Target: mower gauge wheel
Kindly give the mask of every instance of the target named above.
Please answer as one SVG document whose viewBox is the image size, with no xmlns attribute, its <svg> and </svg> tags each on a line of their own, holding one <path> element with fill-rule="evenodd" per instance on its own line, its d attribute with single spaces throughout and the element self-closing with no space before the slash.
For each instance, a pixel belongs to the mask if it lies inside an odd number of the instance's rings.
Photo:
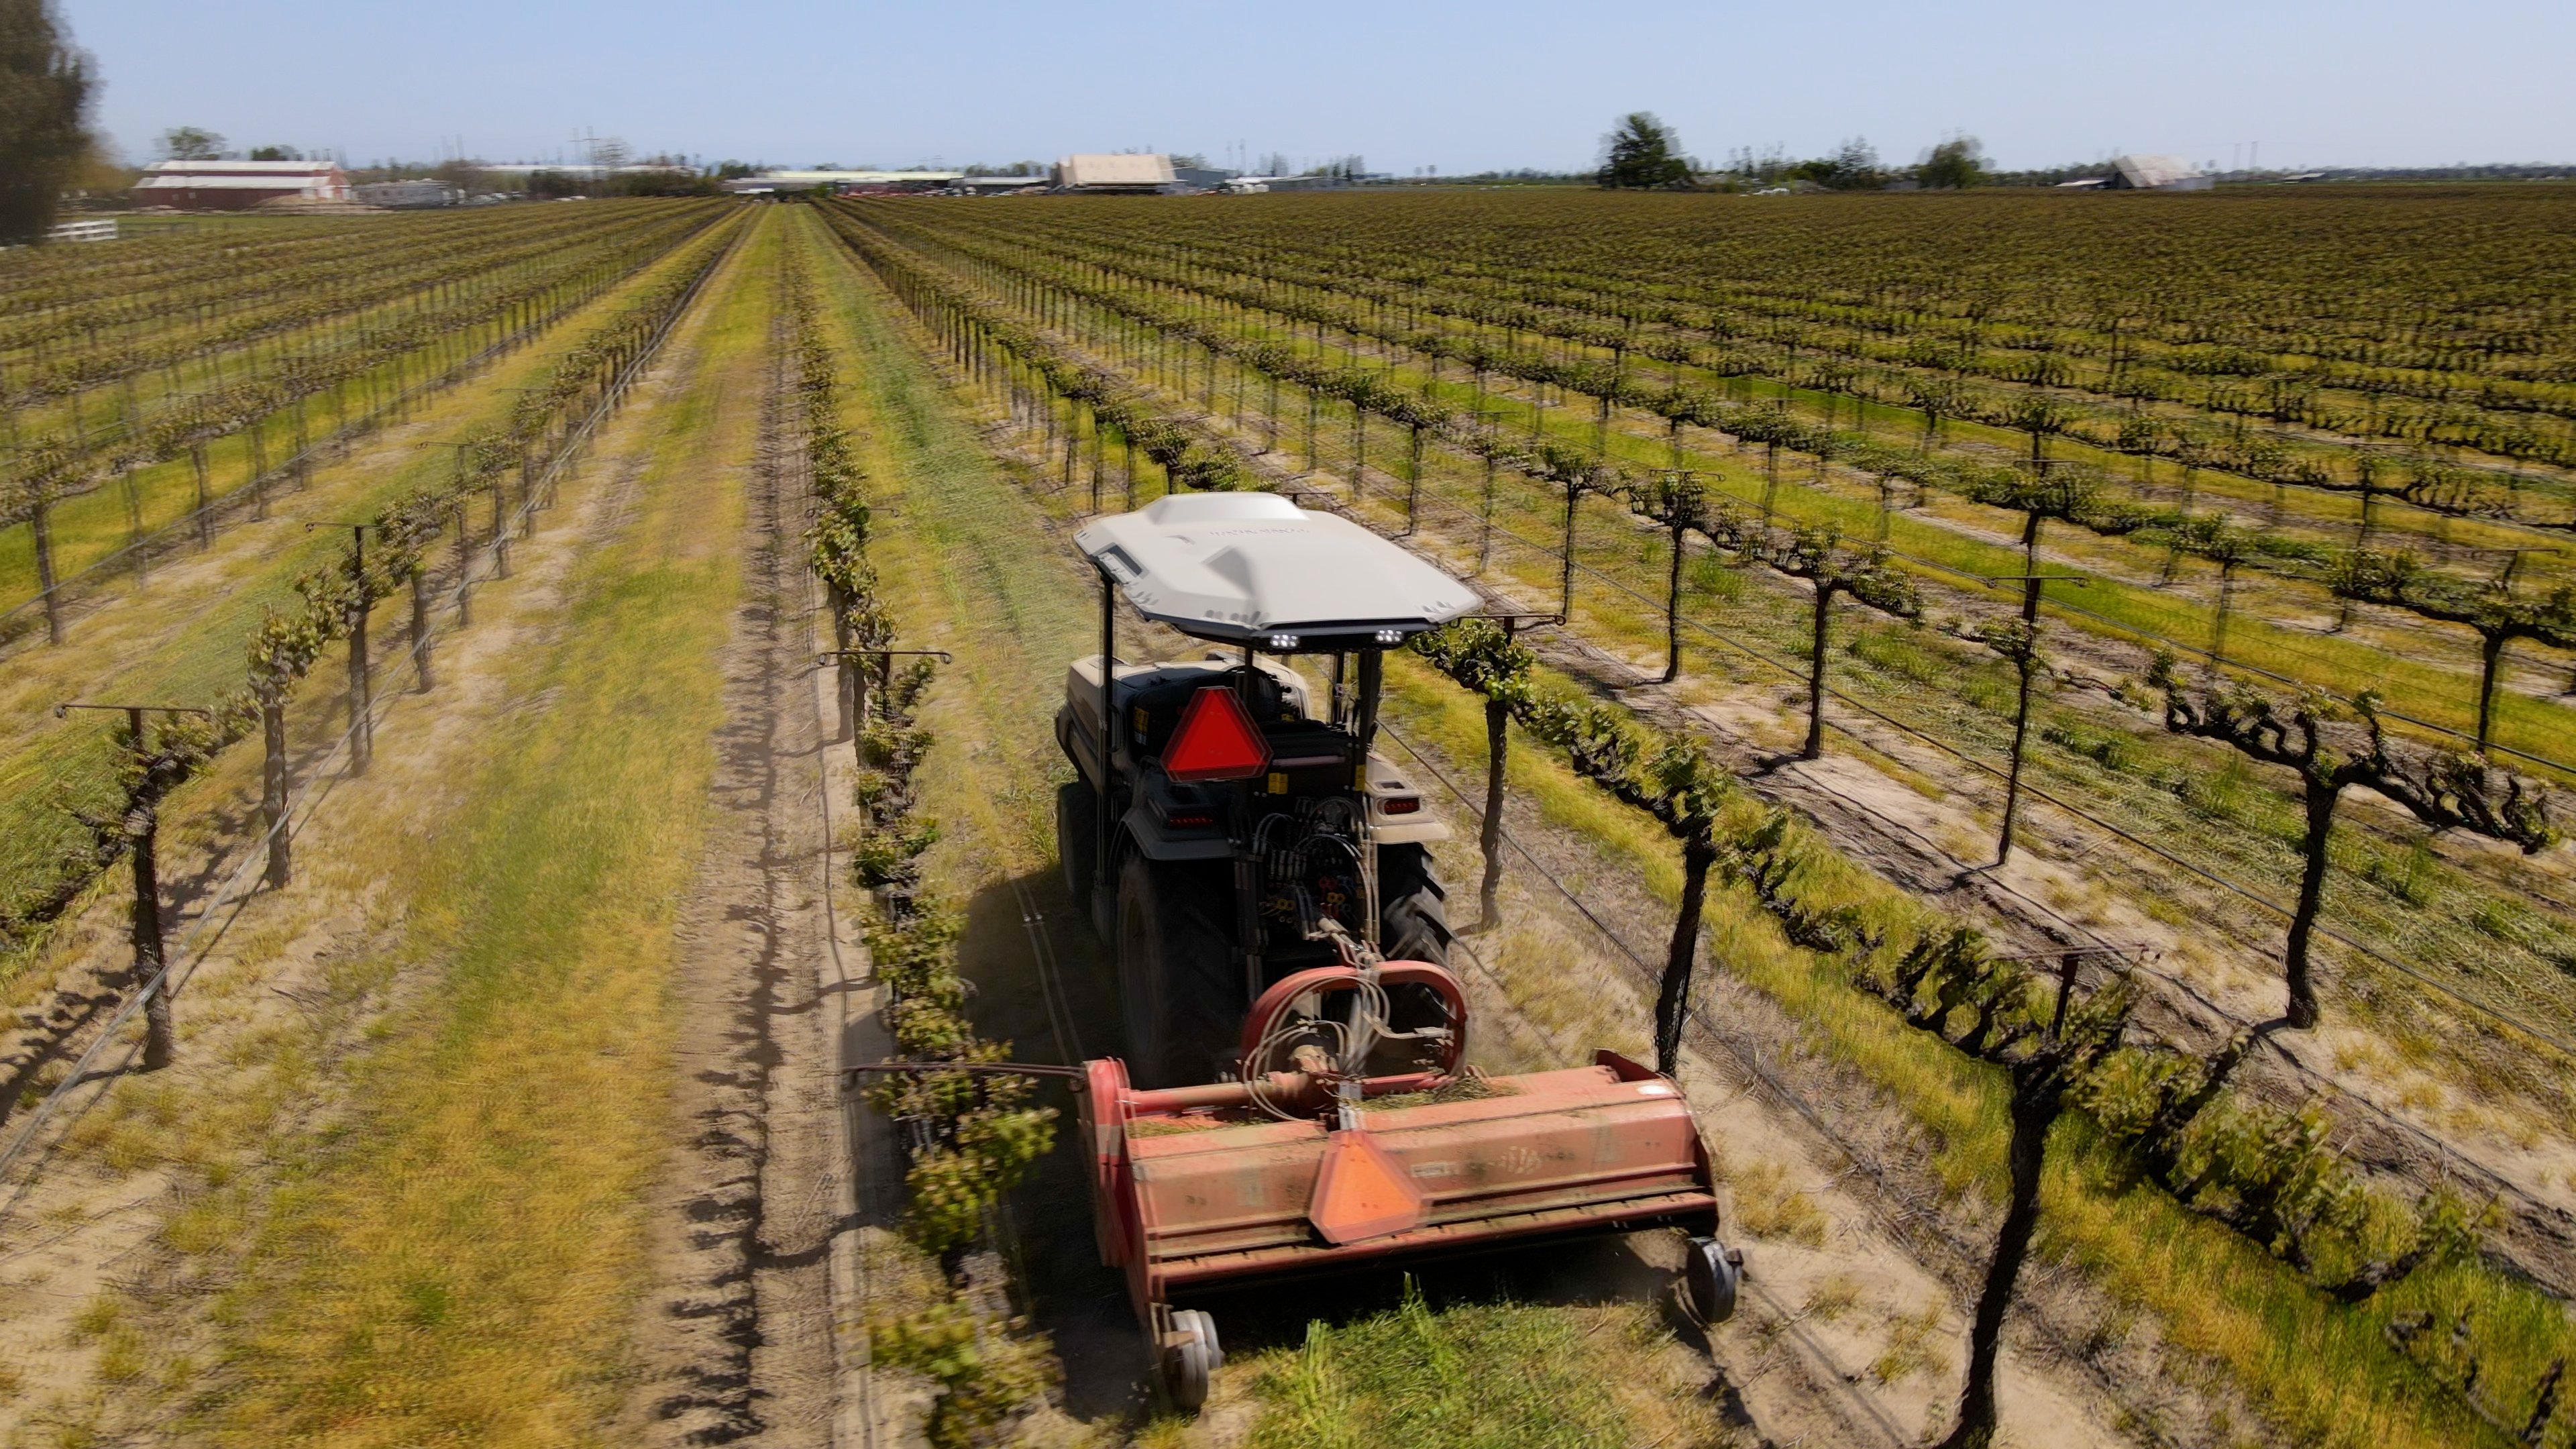
<svg viewBox="0 0 2576 1449">
<path fill-rule="evenodd" d="M 1213 1372 L 1223 1364 L 1224 1357 L 1211 1316 L 1200 1310 L 1182 1309 L 1171 1313 L 1171 1331 L 1166 1337 L 1162 1365 L 1164 1386 L 1175 1408 L 1193 1412 L 1203 1405 L 1207 1397 Z"/>
<path fill-rule="evenodd" d="M 1742 1273 L 1742 1250 L 1723 1247 L 1715 1238 L 1695 1237 L 1688 1242 L 1683 1281 L 1692 1311 L 1705 1326 L 1726 1322 L 1736 1311 Z"/>
</svg>

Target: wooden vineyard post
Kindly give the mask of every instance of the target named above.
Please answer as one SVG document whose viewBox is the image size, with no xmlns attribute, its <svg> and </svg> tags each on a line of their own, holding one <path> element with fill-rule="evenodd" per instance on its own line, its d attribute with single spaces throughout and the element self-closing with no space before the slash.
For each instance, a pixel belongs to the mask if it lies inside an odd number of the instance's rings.
<svg viewBox="0 0 2576 1449">
<path fill-rule="evenodd" d="M 339 523 L 351 531 L 352 549 L 348 567 L 352 590 L 347 617 L 349 633 L 347 702 L 349 714 L 350 777 L 364 776 L 372 760 L 372 730 L 368 628 L 370 608 L 365 567 L 365 534 L 375 523 Z M 307 523 L 307 530 L 331 524 Z"/>
<path fill-rule="evenodd" d="M 1688 1012 L 1688 1003 L 1709 873 L 1717 857 L 1717 847 L 1709 829 L 1698 829 L 1684 839 L 1684 881 L 1675 926 L 1659 988 L 1656 1009 L 1656 1071 L 1667 1077 L 1677 1076 L 1680 1066 L 1680 1053 Z"/>
<path fill-rule="evenodd" d="M 207 458 L 205 443 L 201 440 L 191 442 L 189 449 L 195 488 L 195 504 L 194 517 L 197 540 L 201 550 L 211 546 L 212 528 Z"/>
<path fill-rule="evenodd" d="M 1365 496 L 1366 444 L 1366 410 L 1355 400 L 1351 405 L 1353 416 L 1354 455 L 1351 476 L 1351 494 L 1355 501 Z"/>
<path fill-rule="evenodd" d="M 246 432 L 248 444 L 254 505 L 253 519 L 264 521 L 268 516 L 267 471 L 264 439 L 261 424 L 254 423 Z"/>
<path fill-rule="evenodd" d="M 1508 760 L 1508 707 L 1504 700 L 1488 695 L 1484 703 L 1488 751 L 1487 789 L 1480 835 L 1482 870 L 1479 891 L 1480 913 L 1476 930 L 1486 934 L 1500 927 L 1499 892 L 1502 873 L 1501 838 Z"/>
<path fill-rule="evenodd" d="M 1779 478 L 1779 443 L 1774 438 L 1766 440 L 1766 471 L 1761 503 L 1761 524 L 1766 531 L 1772 524 Z"/>
<path fill-rule="evenodd" d="M 348 702 L 350 714 L 350 776 L 364 776 L 372 759 L 372 729 L 368 640 L 367 635 L 369 607 L 365 592 L 362 553 L 352 569 L 357 578 L 356 592 L 350 607 L 350 633 L 348 657 Z"/>
<path fill-rule="evenodd" d="M 460 493 L 456 501 L 457 580 L 456 587 L 457 626 L 461 628 L 469 622 L 469 598 L 471 547 L 470 526 L 465 501 Z"/>
<path fill-rule="evenodd" d="M 1105 440 L 1102 431 L 1099 411 L 1096 405 L 1089 409 L 1091 424 L 1090 472 L 1091 510 L 1095 515 L 1101 511 L 1102 503 Z"/>
<path fill-rule="evenodd" d="M 1576 532 L 1580 499 L 1585 489 L 1585 482 L 1579 477 L 1568 477 L 1561 480 L 1565 495 L 1563 520 L 1559 615 L 1569 622 L 1572 618 L 1572 597 L 1574 585 Z"/>
<path fill-rule="evenodd" d="M 147 1071 L 167 1068 L 173 1059 L 173 1030 L 166 971 L 166 948 L 160 911 L 157 872 L 157 815 L 159 800 L 186 775 L 186 756 L 154 753 L 145 735 L 147 713 L 210 715 L 211 711 L 193 707 L 65 702 L 54 709 L 58 718 L 75 709 L 114 712 L 126 716 L 127 745 L 133 756 L 135 776 L 127 797 L 122 823 L 128 846 L 134 891 L 129 920 L 134 979 L 142 993 L 147 1035 L 141 1064 Z"/>
<path fill-rule="evenodd" d="M 264 681 L 257 687 L 264 747 L 262 786 L 262 817 L 266 848 L 265 884 L 274 890 L 287 886 L 291 875 L 291 836 L 287 826 L 287 742 L 282 691 L 274 681 Z"/>
<path fill-rule="evenodd" d="M 429 607 L 426 568 L 416 561 L 410 571 L 410 596 L 411 600 L 410 645 L 415 672 L 414 693 L 428 693 L 433 687 L 428 611 Z"/>
<path fill-rule="evenodd" d="M 1809 717 L 1807 734 L 1799 758 L 1811 761 L 1821 758 L 1824 724 L 1822 713 L 1825 703 L 1830 621 L 1836 582 L 1820 574 L 1814 581 L 1811 638 L 1811 664 L 1809 684 Z"/>
<path fill-rule="evenodd" d="M 1406 519 L 1403 536 L 1412 536 L 1418 525 L 1418 508 L 1424 448 L 1424 425 L 1417 421 L 1412 424 L 1408 457 Z"/>
<path fill-rule="evenodd" d="M 128 816 L 134 895 L 132 925 L 134 976 L 148 994 L 145 1001 L 146 1037 L 142 1064 L 147 1071 L 168 1068 L 173 1058 L 173 1025 L 165 968 L 165 946 L 159 910 L 157 878 L 157 802 L 147 797 L 130 806 Z M 130 711 L 137 747 L 141 751 L 142 710 Z"/>
<path fill-rule="evenodd" d="M 2026 750 L 2033 682 L 2039 667 L 2037 622 L 2025 621 L 2017 628 L 2008 627 L 1989 633 L 1987 640 L 2012 662 L 2017 672 L 2017 699 L 2012 742 L 1995 864 L 1998 868 L 2008 862 L 2012 851 Z"/>
<path fill-rule="evenodd" d="M 64 641 L 64 625 L 56 582 L 49 519 L 49 499 L 44 490 L 50 485 L 40 483 L 33 504 L 31 520 L 37 576 L 44 609 L 49 645 L 60 646 Z"/>
<path fill-rule="evenodd" d="M 506 490 L 497 472 L 491 483 L 493 510 L 491 543 L 495 559 L 494 578 L 506 580 L 509 576 L 507 519 L 506 514 Z"/>
</svg>

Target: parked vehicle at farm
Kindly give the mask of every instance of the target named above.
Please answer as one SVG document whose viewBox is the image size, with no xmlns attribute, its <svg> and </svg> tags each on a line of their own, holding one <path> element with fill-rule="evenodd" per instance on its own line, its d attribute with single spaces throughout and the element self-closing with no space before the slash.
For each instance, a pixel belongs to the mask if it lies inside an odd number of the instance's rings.
<svg viewBox="0 0 2576 1449">
<path fill-rule="evenodd" d="M 1428 847 L 1448 830 L 1374 744 L 1385 651 L 1476 607 L 1470 588 L 1352 522 L 1267 494 L 1197 494 L 1093 521 L 1076 541 L 1101 574 L 1102 653 L 1072 663 L 1056 732 L 1081 776 L 1058 794 L 1058 838 L 1068 885 L 1113 949 L 1130 1057 L 1086 1063 L 1080 1112 L 1092 1160 L 1097 1245 L 1106 1264 L 1123 1269 L 1165 1387 L 1178 1405 L 1196 1407 L 1222 1354 L 1212 1319 L 1172 1296 L 1308 1272 L 1595 1232 L 1676 1226 L 1691 1235 L 1684 1281 L 1693 1310 L 1711 1322 L 1732 1314 L 1742 1256 L 1719 1245 L 1711 1159 L 1676 1085 L 1608 1050 L 1589 1067 L 1489 1079 L 1465 1064 L 1466 992 L 1445 965 L 1450 936 Z M 1114 605 L 1120 592 L 1147 618 L 1222 648 L 1196 660 L 1117 662 Z M 1278 657 L 1328 656 L 1331 682 L 1323 702 Z"/>
</svg>

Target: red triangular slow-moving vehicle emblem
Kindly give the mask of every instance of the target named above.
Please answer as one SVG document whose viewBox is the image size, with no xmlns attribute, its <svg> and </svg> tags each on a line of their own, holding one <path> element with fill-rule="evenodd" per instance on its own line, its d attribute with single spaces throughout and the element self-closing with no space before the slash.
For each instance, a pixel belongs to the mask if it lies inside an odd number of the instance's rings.
<svg viewBox="0 0 2576 1449">
<path fill-rule="evenodd" d="M 1401 1164 L 1365 1130 L 1334 1130 L 1320 1164 L 1308 1212 L 1309 1220 L 1328 1242 L 1339 1245 L 1400 1232 L 1419 1226 L 1427 1216 L 1428 1200 Z"/>
<path fill-rule="evenodd" d="M 1230 688 L 1210 686 L 1198 690 L 1186 704 L 1178 724 L 1162 755 L 1168 777 L 1177 781 L 1237 780 L 1262 774 L 1271 758 L 1268 743 Z"/>
</svg>

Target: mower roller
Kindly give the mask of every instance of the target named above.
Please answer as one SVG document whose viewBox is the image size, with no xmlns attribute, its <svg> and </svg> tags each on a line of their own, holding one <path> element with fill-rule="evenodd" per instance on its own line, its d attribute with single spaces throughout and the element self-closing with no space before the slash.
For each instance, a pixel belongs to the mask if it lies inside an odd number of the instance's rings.
<svg viewBox="0 0 2576 1449">
<path fill-rule="evenodd" d="M 1173 1299 L 1283 1277 L 1611 1231 L 1677 1227 L 1690 1237 L 1683 1282 L 1692 1311 L 1711 1323 L 1733 1312 L 1741 1256 L 1721 1246 L 1710 1158 L 1676 1084 L 1608 1050 L 1581 1068 L 1488 1078 L 1465 1064 L 1467 999 L 1445 962 L 1451 938 L 1428 846 L 1449 836 L 1422 796 L 1374 748 L 1384 652 L 1477 606 L 1472 589 L 1355 523 L 1266 493 L 1170 495 L 1138 512 L 1094 519 L 1076 538 L 1101 578 L 1101 654 L 1072 663 L 1056 735 L 1081 777 L 1058 793 L 1058 840 L 1068 888 L 1112 949 L 1128 1056 L 1084 1063 L 1080 1101 L 1102 1261 L 1123 1271 L 1161 1378 L 1175 1404 L 1195 1409 L 1222 1357 L 1212 1318 Z M 1118 593 L 1148 619 L 1224 649 L 1190 660 L 1122 663 L 1115 656 Z M 1319 710 L 1289 656 L 1329 661 L 1329 701 Z"/>
</svg>

